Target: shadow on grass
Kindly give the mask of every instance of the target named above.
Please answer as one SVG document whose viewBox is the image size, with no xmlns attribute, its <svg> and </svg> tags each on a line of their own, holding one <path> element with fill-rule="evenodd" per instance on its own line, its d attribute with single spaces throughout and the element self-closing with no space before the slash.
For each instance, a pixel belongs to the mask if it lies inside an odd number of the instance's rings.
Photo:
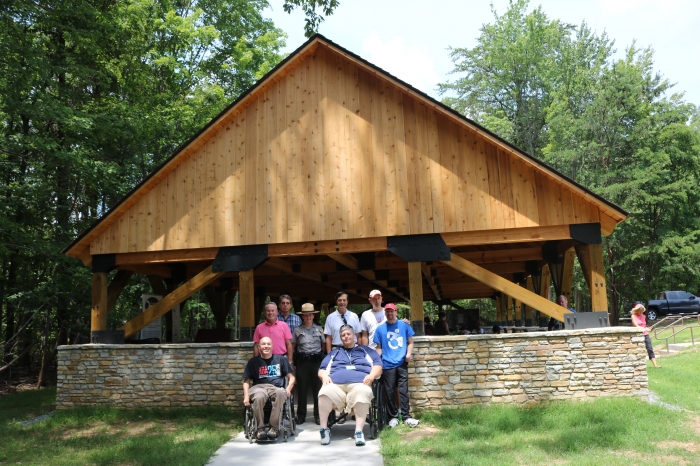
<svg viewBox="0 0 700 466">
<path fill-rule="evenodd" d="M 8 463 L 65 465 L 86 464 L 108 465 L 115 464 L 151 465 L 155 464 L 182 465 L 200 465 L 205 463 L 219 447 L 239 431 L 242 422 L 240 410 L 234 410 L 224 407 L 212 407 L 122 410 L 114 408 L 85 408 L 55 411 L 49 418 L 28 426 L 21 426 L 22 421 L 54 410 L 55 390 L 41 390 L 15 394 L 0 398 L 0 459 L 0 463 Z"/>
</svg>

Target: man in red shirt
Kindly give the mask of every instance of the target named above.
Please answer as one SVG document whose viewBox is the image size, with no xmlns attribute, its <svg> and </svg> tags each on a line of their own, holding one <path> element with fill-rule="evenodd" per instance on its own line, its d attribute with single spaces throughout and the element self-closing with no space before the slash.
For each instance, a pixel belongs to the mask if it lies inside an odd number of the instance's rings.
<svg viewBox="0 0 700 466">
<path fill-rule="evenodd" d="M 274 302 L 270 302 L 265 307 L 265 321 L 257 326 L 254 335 L 253 340 L 256 344 L 254 348 L 254 357 L 260 354 L 258 343 L 263 337 L 269 337 L 273 343 L 273 354 L 286 355 L 289 363 L 293 364 L 293 352 L 291 340 L 292 336 L 287 324 L 277 319 L 278 313 L 277 306 Z"/>
</svg>

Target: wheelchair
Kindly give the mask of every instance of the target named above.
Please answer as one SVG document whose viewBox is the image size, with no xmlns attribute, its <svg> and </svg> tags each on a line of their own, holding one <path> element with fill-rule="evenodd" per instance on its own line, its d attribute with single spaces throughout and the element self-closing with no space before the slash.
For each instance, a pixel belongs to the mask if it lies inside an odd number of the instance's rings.
<svg viewBox="0 0 700 466">
<path fill-rule="evenodd" d="M 367 422 L 369 426 L 370 436 L 371 439 L 376 439 L 381 431 L 388 423 L 387 413 L 384 400 L 385 394 L 379 377 L 373 381 L 372 385 L 373 399 L 370 405 Z M 330 412 L 327 426 L 330 428 L 334 425 L 347 418 L 348 413 L 344 412 L 337 416 L 334 410 Z"/>
<path fill-rule="evenodd" d="M 296 432 L 296 420 L 293 413 L 294 399 L 293 394 L 285 400 L 285 402 L 282 407 L 282 411 L 279 417 L 279 425 L 275 426 L 282 435 L 283 441 L 286 442 L 290 436 L 294 436 Z M 272 443 L 278 439 L 257 439 L 258 424 L 251 405 L 244 410 L 244 435 L 251 445 L 254 441 L 258 443 Z M 272 401 L 268 399 L 264 408 L 264 422 L 269 428 L 269 420 L 272 408 Z M 284 378 L 284 389 L 288 384 L 288 380 Z"/>
</svg>

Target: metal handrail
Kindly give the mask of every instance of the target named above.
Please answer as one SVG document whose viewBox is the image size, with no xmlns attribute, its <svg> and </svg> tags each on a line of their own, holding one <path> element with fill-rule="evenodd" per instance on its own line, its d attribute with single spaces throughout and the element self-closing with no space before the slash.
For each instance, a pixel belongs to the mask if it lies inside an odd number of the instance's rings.
<svg viewBox="0 0 700 466">
<path fill-rule="evenodd" d="M 654 339 L 665 341 L 666 348 L 666 352 L 669 353 L 669 341 L 672 337 L 675 345 L 676 343 L 676 335 L 685 330 L 690 329 L 692 345 L 695 345 L 694 333 L 693 329 L 700 328 L 700 315 L 691 317 L 685 316 L 668 316 L 655 323 L 649 330 L 654 330 Z M 669 329 L 673 329 L 673 333 L 667 337 L 663 338 L 658 335 Z M 698 325 L 686 324 L 686 320 L 691 321 L 696 321 Z M 667 323 L 660 328 L 658 328 L 661 323 Z M 681 327 L 679 329 L 678 326 L 680 322 Z"/>
</svg>

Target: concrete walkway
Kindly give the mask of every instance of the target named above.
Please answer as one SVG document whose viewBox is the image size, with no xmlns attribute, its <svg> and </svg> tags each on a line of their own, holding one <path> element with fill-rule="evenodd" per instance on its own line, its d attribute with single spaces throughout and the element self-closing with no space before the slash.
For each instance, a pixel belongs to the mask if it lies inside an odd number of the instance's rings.
<svg viewBox="0 0 700 466">
<path fill-rule="evenodd" d="M 315 425 L 312 414 L 304 424 L 297 426 L 296 435 L 284 443 L 281 436 L 277 443 L 263 444 L 249 443 L 242 432 L 221 447 L 210 460 L 207 464 L 211 466 L 238 465 L 264 465 L 275 466 L 301 464 L 347 466 L 383 466 L 383 459 L 379 452 L 380 448 L 380 439 L 373 440 L 369 439 L 369 425 L 365 423 L 364 432 L 366 445 L 361 447 L 355 446 L 353 437 L 355 423 L 351 419 L 343 425 L 337 425 L 332 428 L 330 445 L 325 446 L 320 444 L 319 426 Z M 313 406 L 309 407 L 308 413 L 313 413 Z"/>
</svg>

